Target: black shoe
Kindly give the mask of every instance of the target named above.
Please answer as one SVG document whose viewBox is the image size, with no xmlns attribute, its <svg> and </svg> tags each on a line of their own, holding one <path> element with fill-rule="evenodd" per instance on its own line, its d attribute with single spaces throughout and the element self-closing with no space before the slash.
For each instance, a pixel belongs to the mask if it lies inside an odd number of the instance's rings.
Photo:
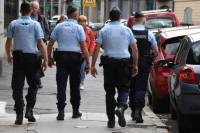
<svg viewBox="0 0 200 133">
<path fill-rule="evenodd" d="M 142 109 L 137 109 L 135 112 L 135 117 L 136 123 L 143 123 L 144 121 L 142 117 Z"/>
<path fill-rule="evenodd" d="M 28 122 L 36 122 L 36 120 L 34 116 L 33 117 L 33 112 L 32 108 L 28 108 L 26 109 L 25 118 L 29 119 L 28 120 Z"/>
<path fill-rule="evenodd" d="M 73 117 L 73 119 L 80 118 L 82 115 L 83 114 L 78 111 L 73 111 L 72 119 Z"/>
<path fill-rule="evenodd" d="M 119 108 L 115 111 L 115 112 L 118 118 L 118 122 L 121 127 L 125 127 L 126 125 L 126 121 L 124 115 L 124 111 L 125 109 L 121 107 Z"/>
<path fill-rule="evenodd" d="M 16 116 L 15 125 L 22 125 L 23 123 L 23 113 L 18 114 Z"/>
<path fill-rule="evenodd" d="M 115 120 L 109 120 L 107 123 L 107 127 L 110 128 L 114 128 L 115 126 Z"/>
<path fill-rule="evenodd" d="M 58 121 L 60 121 L 64 120 L 65 115 L 64 111 L 59 111 L 57 118 Z"/>
<path fill-rule="evenodd" d="M 41 84 L 39 84 L 37 85 L 38 89 L 42 89 L 43 87 L 43 85 Z"/>
</svg>

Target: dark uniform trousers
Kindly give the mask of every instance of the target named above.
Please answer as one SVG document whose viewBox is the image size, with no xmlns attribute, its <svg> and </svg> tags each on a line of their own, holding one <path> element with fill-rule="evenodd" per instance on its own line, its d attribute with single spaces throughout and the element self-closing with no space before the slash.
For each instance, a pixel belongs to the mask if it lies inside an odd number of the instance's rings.
<svg viewBox="0 0 200 133">
<path fill-rule="evenodd" d="M 72 52 L 64 52 L 58 51 L 55 58 L 56 58 L 57 74 L 56 72 L 57 90 L 57 99 L 58 101 L 57 106 L 59 111 L 64 110 L 66 103 L 66 90 L 68 78 L 69 76 L 70 90 L 70 101 L 72 105 L 73 110 L 78 110 L 80 105 L 80 101 L 81 99 L 79 86 L 80 84 L 80 70 L 82 58 L 80 53 Z"/>
<path fill-rule="evenodd" d="M 108 58 L 101 56 L 105 59 L 101 59 L 104 70 L 104 87 L 106 94 L 106 110 L 109 121 L 115 119 L 115 110 L 116 106 L 120 107 L 122 106 L 126 108 L 127 108 L 127 101 L 129 93 L 130 83 L 130 63 L 130 59 L 120 59 Z M 118 95 L 117 102 L 115 99 L 116 90 L 117 88 Z"/>
<path fill-rule="evenodd" d="M 148 80 L 150 70 L 151 66 L 149 62 L 149 57 L 144 57 L 140 56 L 138 63 L 138 65 L 139 71 L 137 76 L 131 79 L 131 86 L 129 98 L 130 98 L 130 104 L 129 102 L 131 109 L 132 107 L 132 110 L 138 109 L 142 109 L 145 105 L 145 95 L 147 90 Z"/>
<path fill-rule="evenodd" d="M 38 68 L 38 62 L 37 55 L 35 54 L 29 54 L 23 53 L 19 51 L 15 51 L 14 53 L 13 51 L 13 69 L 12 82 L 13 98 L 15 102 L 14 108 L 17 113 L 19 112 L 19 113 L 23 111 L 24 105 L 23 95 L 23 91 L 25 79 L 26 77 L 27 81 L 27 82 L 30 87 L 28 88 L 28 92 L 26 96 L 27 103 L 27 107 L 30 108 L 34 108 L 34 106 L 36 102 L 36 96 L 38 88 L 37 89 L 36 78 L 36 72 Z"/>
</svg>

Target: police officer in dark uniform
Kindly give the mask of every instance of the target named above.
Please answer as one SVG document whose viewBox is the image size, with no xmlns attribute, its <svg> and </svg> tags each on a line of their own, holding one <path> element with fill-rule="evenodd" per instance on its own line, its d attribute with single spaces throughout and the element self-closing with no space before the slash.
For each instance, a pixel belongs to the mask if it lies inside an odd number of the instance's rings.
<svg viewBox="0 0 200 133">
<path fill-rule="evenodd" d="M 131 30 L 127 27 L 120 23 L 121 16 L 121 12 L 118 8 L 114 7 L 110 12 L 110 18 L 111 22 L 109 23 L 101 30 L 97 39 L 97 43 L 93 57 L 92 62 L 91 70 L 91 74 L 96 78 L 97 71 L 95 67 L 96 62 L 101 46 L 104 48 L 104 53 L 101 57 L 101 64 L 103 65 L 104 73 L 104 88 L 106 92 L 106 111 L 108 118 L 108 122 L 107 124 L 108 128 L 113 128 L 115 125 L 115 113 L 118 117 L 118 122 L 121 127 L 126 127 L 126 121 L 124 116 L 124 112 L 127 108 L 127 101 L 129 93 L 131 72 L 133 77 L 136 75 L 138 70 L 137 67 L 138 54 L 136 42 Z M 128 50 L 129 46 L 132 48 L 132 52 L 133 60 L 130 60 L 130 54 Z M 118 95 L 117 102 L 115 99 L 116 90 L 117 88 Z M 133 63 L 132 71 L 130 68 L 130 62 L 134 62 Z M 115 109 L 117 105 L 117 109 Z"/>
<path fill-rule="evenodd" d="M 48 50 L 49 66 L 52 67 L 54 61 L 52 58 L 52 52 L 53 46 L 56 40 L 58 42 L 58 46 L 57 51 L 54 52 L 54 58 L 56 62 L 57 70 L 56 78 L 57 84 L 57 96 L 58 104 L 57 102 L 58 113 L 57 120 L 64 120 L 64 110 L 66 103 L 65 104 L 66 98 L 66 89 L 68 77 L 69 77 L 70 87 L 70 97 L 71 95 L 70 101 L 72 105 L 73 111 L 73 112 L 72 118 L 78 118 L 82 115 L 79 111 L 80 101 L 81 99 L 79 86 L 80 84 L 80 71 L 82 60 L 81 51 L 82 51 L 86 59 L 87 68 L 86 70 L 86 74 L 89 70 L 89 56 L 85 43 L 86 37 L 84 31 L 84 29 L 77 23 L 78 15 L 78 9 L 72 6 L 69 6 L 67 10 L 67 14 L 69 19 L 64 22 L 57 25 L 53 31 L 51 35 L 51 39 L 48 45 Z"/>
<path fill-rule="evenodd" d="M 139 53 L 138 68 L 139 71 L 137 76 L 133 78 L 132 78 L 131 82 L 130 99 L 130 103 L 129 103 L 132 110 L 132 114 L 131 115 L 133 120 L 136 120 L 137 123 L 143 123 L 142 112 L 143 108 L 145 105 L 145 96 L 147 88 L 148 79 L 150 70 L 154 59 L 158 54 L 158 49 L 156 40 L 154 34 L 149 31 L 145 29 L 145 18 L 143 14 L 139 12 L 136 12 L 135 15 L 135 22 L 136 22 L 132 29 L 132 31 L 137 40 L 137 44 Z"/>
<path fill-rule="evenodd" d="M 44 37 L 43 32 L 39 23 L 35 21 L 31 20 L 30 15 L 31 11 L 31 7 L 29 3 L 23 2 L 21 5 L 21 9 L 20 11 L 22 16 L 18 19 L 11 22 L 8 28 L 7 39 L 5 49 L 6 47 L 6 52 L 8 59 L 8 63 L 13 63 L 12 87 L 13 93 L 13 98 L 15 102 L 14 108 L 16 112 L 17 117 L 16 118 L 15 124 L 20 126 L 23 122 L 23 113 L 24 105 L 23 94 L 23 90 L 25 78 L 27 79 L 27 82 L 29 86 L 28 93 L 26 96 L 27 103 L 26 107 L 26 111 L 25 118 L 27 118 L 29 122 L 34 122 L 36 121 L 34 116 L 33 115 L 33 110 L 36 100 L 36 96 L 38 88 L 37 89 L 36 76 L 36 72 L 39 67 L 41 67 L 40 63 L 38 61 L 37 55 L 38 51 L 38 47 L 44 58 L 43 66 L 43 70 L 46 70 L 47 66 L 47 55 L 42 38 Z M 14 43 L 12 46 L 12 39 Z"/>
</svg>

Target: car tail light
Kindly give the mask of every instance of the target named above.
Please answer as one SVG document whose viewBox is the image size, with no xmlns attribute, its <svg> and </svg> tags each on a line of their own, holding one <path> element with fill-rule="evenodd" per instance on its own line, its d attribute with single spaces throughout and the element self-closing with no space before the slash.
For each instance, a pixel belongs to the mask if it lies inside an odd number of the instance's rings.
<svg viewBox="0 0 200 133">
<path fill-rule="evenodd" d="M 185 83 L 192 84 L 196 84 L 197 83 L 197 79 L 195 74 L 192 68 L 190 67 L 186 67 L 188 66 L 184 67 L 183 67 L 179 74 L 179 80 Z"/>
</svg>

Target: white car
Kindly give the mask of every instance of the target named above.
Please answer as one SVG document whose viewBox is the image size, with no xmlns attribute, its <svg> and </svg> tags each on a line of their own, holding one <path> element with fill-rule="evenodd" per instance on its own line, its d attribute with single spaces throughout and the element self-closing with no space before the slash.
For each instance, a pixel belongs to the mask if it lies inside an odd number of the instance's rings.
<svg viewBox="0 0 200 133">
<path fill-rule="evenodd" d="M 51 20 L 56 21 L 58 21 L 60 19 L 61 15 L 56 15 L 52 17 Z M 66 19 L 69 18 L 65 15 L 64 15 Z"/>
</svg>

